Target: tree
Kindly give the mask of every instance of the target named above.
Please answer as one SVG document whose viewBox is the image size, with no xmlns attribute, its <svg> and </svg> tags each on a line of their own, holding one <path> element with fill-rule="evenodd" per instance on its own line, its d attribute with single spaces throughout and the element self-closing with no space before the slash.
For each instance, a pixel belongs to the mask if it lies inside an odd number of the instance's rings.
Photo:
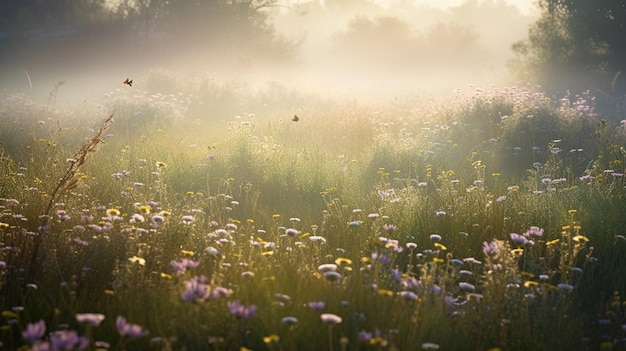
<svg viewBox="0 0 626 351">
<path fill-rule="evenodd" d="M 568 90 L 578 92 L 590 89 L 594 94 L 604 98 L 604 102 L 611 102 L 620 97 L 626 95 L 626 77 L 624 72 L 626 61 L 626 43 L 623 39 L 626 34 L 626 8 L 624 1 L 606 0 L 539 0 L 541 16 L 537 22 L 532 25 L 528 33 L 528 38 L 513 45 L 513 49 L 517 56 L 511 63 L 512 72 L 519 77 L 528 79 L 543 86 L 548 92 L 563 94 Z"/>
</svg>

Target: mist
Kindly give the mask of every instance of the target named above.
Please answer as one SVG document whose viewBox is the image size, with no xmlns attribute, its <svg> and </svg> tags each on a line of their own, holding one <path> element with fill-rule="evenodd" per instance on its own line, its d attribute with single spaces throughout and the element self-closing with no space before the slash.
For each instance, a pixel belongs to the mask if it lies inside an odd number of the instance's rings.
<svg viewBox="0 0 626 351">
<path fill-rule="evenodd" d="M 468 1 L 446 7 L 405 0 L 374 1 L 352 0 L 281 3 L 257 9 L 262 15 L 264 33 L 247 27 L 251 21 L 233 23 L 210 13 L 195 13 L 193 9 L 180 9 L 175 22 L 154 26 L 148 10 L 143 20 L 111 30 L 110 25 L 104 31 L 97 25 L 51 27 L 35 22 L 23 41 L 1 35 L 0 44 L 6 48 L 0 56 L 1 89 L 25 93 L 37 99 L 48 99 L 53 95 L 59 101 L 84 101 L 96 99 L 111 91 L 128 88 L 121 83 L 128 77 L 134 80 L 133 89 L 167 93 L 175 89 L 193 89 L 203 84 L 240 84 L 257 89 L 278 86 L 326 95 L 344 94 L 353 98 L 384 95 L 413 94 L 432 95 L 445 94 L 468 85 L 501 85 L 509 83 L 506 63 L 512 57 L 511 44 L 524 38 L 535 17 L 504 1 Z M 111 4 L 111 10 L 124 15 L 119 4 Z"/>
</svg>

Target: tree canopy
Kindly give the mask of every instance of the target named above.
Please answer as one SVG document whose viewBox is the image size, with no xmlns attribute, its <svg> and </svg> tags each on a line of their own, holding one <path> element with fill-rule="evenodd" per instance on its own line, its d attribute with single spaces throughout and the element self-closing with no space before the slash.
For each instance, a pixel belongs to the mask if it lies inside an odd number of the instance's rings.
<svg viewBox="0 0 626 351">
<path fill-rule="evenodd" d="M 624 1 L 606 0 L 538 0 L 542 16 L 529 30 L 528 38 L 512 45 L 517 57 L 511 64 L 512 71 L 519 77 L 533 80 L 541 85 L 549 92 L 563 93 L 567 90 L 578 91 L 591 90 L 593 94 L 603 98 L 608 103 L 626 95 L 626 43 L 623 39 L 626 35 L 626 5 Z"/>
</svg>

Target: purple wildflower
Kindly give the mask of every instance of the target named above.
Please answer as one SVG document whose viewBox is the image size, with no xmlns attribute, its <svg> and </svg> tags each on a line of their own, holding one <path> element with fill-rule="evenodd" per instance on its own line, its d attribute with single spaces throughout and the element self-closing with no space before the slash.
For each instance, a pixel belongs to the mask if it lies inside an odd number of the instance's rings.
<svg viewBox="0 0 626 351">
<path fill-rule="evenodd" d="M 232 315 L 238 318 L 249 318 L 253 316 L 256 312 L 257 307 L 253 304 L 246 307 L 237 300 L 227 302 L 227 306 L 229 310 Z"/>
<path fill-rule="evenodd" d="M 184 273 L 187 269 L 191 268 L 195 268 L 199 266 L 199 262 L 194 261 L 186 258 L 185 258 L 180 261 L 176 261 L 172 260 L 171 265 L 176 273 Z"/>
<path fill-rule="evenodd" d="M 136 337 L 142 337 L 149 334 L 149 331 L 143 329 L 140 325 L 136 324 L 128 323 L 126 319 L 122 316 L 118 316 L 116 320 L 116 325 L 118 332 L 121 336 L 125 336 L 133 338 Z"/>
<path fill-rule="evenodd" d="M 181 298 L 185 301 L 190 302 L 194 302 L 199 300 L 203 300 L 208 298 L 211 291 L 211 287 L 207 284 L 203 284 L 208 280 L 203 276 L 196 276 L 191 279 L 184 282 L 185 287 L 185 291 L 181 293 Z"/>
<path fill-rule="evenodd" d="M 308 302 L 307 305 L 310 308 L 314 310 L 321 310 L 325 308 L 326 306 L 326 302 L 324 301 L 311 301 L 313 302 Z"/>
<path fill-rule="evenodd" d="M 23 338 L 30 344 L 32 344 L 36 341 L 42 338 L 45 333 L 46 329 L 45 320 L 41 320 L 35 323 L 29 323 L 26 328 L 22 333 Z"/>
<path fill-rule="evenodd" d="M 325 323 L 330 324 L 338 324 L 342 322 L 342 318 L 339 316 L 334 314 L 326 313 L 320 316 L 322 321 Z"/>
<path fill-rule="evenodd" d="M 460 281 L 459 286 L 462 290 L 473 292 L 475 291 L 475 287 L 473 284 L 465 282 L 461 282 Z"/>
<path fill-rule="evenodd" d="M 533 236 L 538 237 L 542 237 L 544 233 L 544 229 L 542 229 L 536 226 L 531 226 L 529 230 L 524 233 L 523 236 L 528 238 L 529 237 Z"/>
<path fill-rule="evenodd" d="M 528 240 L 522 235 L 520 235 L 516 233 L 510 233 L 510 236 L 513 242 L 519 245 L 524 245 L 528 243 Z"/>
<path fill-rule="evenodd" d="M 488 244 L 485 240 L 483 243 L 483 251 L 486 256 L 497 256 L 499 253 L 499 249 L 498 242 L 494 240 Z"/>
<path fill-rule="evenodd" d="M 287 228 L 285 232 L 288 236 L 292 236 L 292 237 L 298 234 L 298 230 L 297 230 L 293 228 Z"/>
<path fill-rule="evenodd" d="M 391 233 L 397 230 L 397 226 L 396 226 L 392 224 L 384 224 L 383 227 L 384 231 L 388 233 Z"/>
<path fill-rule="evenodd" d="M 72 330 L 69 331 L 63 330 L 59 331 L 56 331 L 50 334 L 50 347 L 52 351 L 59 350 L 82 350 L 86 349 L 89 345 L 89 339 L 83 336 L 78 336 L 77 332 Z"/>
<path fill-rule="evenodd" d="M 76 320 L 80 323 L 84 323 L 95 327 L 99 326 L 101 322 L 105 319 L 105 315 L 101 314 L 93 313 L 86 313 L 82 314 L 76 314 Z"/>
</svg>

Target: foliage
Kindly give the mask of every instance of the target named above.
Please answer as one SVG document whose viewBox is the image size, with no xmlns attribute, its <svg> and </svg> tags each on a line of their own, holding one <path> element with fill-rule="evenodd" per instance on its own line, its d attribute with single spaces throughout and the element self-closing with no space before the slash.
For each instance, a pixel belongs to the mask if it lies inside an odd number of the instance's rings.
<svg viewBox="0 0 626 351">
<path fill-rule="evenodd" d="M 622 4 L 614 1 L 583 1 L 543 0 L 538 2 L 541 10 L 541 17 L 529 30 L 528 38 L 513 45 L 513 50 L 518 54 L 518 59 L 512 62 L 511 67 L 518 77 L 529 78 L 549 91 L 562 93 L 567 89 L 576 89 L 578 93 L 590 88 L 606 105 L 602 106 L 611 113 L 623 118 L 621 110 L 616 110 L 619 101 L 626 93 L 622 75 L 625 48 L 622 40 L 626 13 Z"/>
</svg>

